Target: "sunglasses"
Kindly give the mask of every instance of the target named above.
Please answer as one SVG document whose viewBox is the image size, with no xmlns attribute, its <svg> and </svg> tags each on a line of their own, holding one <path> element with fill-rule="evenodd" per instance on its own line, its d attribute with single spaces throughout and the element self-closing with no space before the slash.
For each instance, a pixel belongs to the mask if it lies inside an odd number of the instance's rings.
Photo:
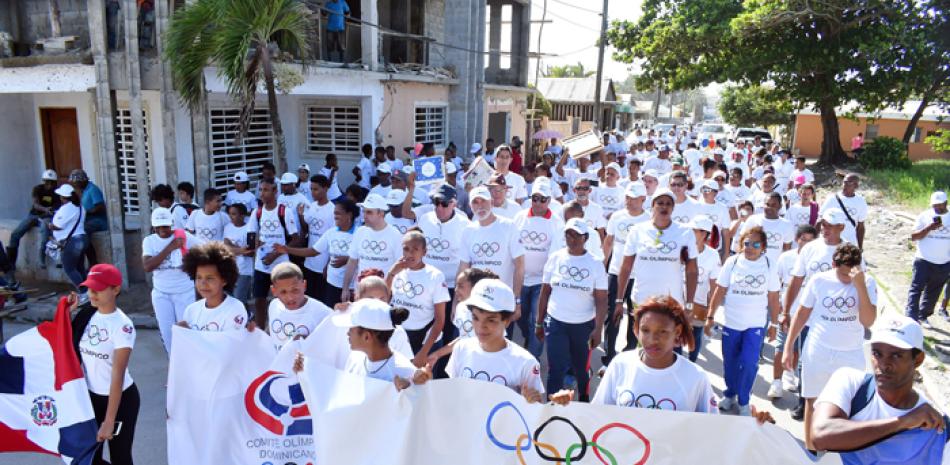
<svg viewBox="0 0 950 465">
<path fill-rule="evenodd" d="M 539 195 L 532 195 L 530 199 L 534 202 L 541 203 L 546 202 L 550 200 L 550 197 L 546 197 Z"/>
<path fill-rule="evenodd" d="M 445 208 L 447 208 L 451 205 L 451 201 L 437 201 L 436 200 L 435 205 Z"/>
<path fill-rule="evenodd" d="M 677 183 L 670 183 L 670 187 L 684 187 L 685 185 L 686 184 L 679 182 L 675 182 Z"/>
<path fill-rule="evenodd" d="M 589 191 L 592 189 L 589 187 L 578 186 L 580 187 L 575 187 L 575 191 Z"/>
<path fill-rule="evenodd" d="M 747 240 L 743 242 L 744 247 L 751 247 L 755 249 L 759 249 L 762 247 L 762 243 L 759 241 L 753 241 Z"/>
<path fill-rule="evenodd" d="M 701 191 L 703 194 L 715 192 L 713 189 L 709 188 L 702 188 Z"/>
</svg>

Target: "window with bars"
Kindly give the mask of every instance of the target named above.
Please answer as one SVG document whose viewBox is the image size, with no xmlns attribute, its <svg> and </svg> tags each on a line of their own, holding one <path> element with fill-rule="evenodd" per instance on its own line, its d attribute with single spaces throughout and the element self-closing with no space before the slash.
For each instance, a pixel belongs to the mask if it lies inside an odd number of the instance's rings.
<svg viewBox="0 0 950 465">
<path fill-rule="evenodd" d="M 417 106 L 415 109 L 415 141 L 423 143 L 432 143 L 437 147 L 445 147 L 447 136 L 447 106 L 441 105 L 435 106 Z"/>
<path fill-rule="evenodd" d="M 131 112 L 129 108 L 118 108 L 116 112 L 115 127 L 115 134 L 117 161 L 119 173 L 120 192 L 123 210 L 126 215 L 138 215 L 140 211 L 140 200 L 142 196 L 147 199 L 148 193 L 139 193 L 137 186 L 137 179 L 138 171 L 136 165 L 133 144 L 133 134 Z M 149 139 L 146 113 L 143 109 L 142 116 L 144 131 L 144 145 L 147 164 L 149 164 Z M 147 180 L 150 173 L 151 166 L 148 166 L 145 173 Z"/>
<path fill-rule="evenodd" d="M 247 134 L 240 142 L 236 141 L 239 130 L 239 122 L 240 110 L 235 108 L 215 108 L 210 110 L 209 119 L 210 129 L 209 133 L 211 158 L 211 186 L 221 191 L 225 191 L 231 187 L 234 173 L 244 171 L 250 176 L 251 188 L 255 188 L 265 162 L 274 162 L 274 145 L 272 129 L 267 108 L 254 108 Z"/>
<path fill-rule="evenodd" d="M 359 102 L 341 103 L 315 104 L 305 106 L 305 116 L 307 124 L 307 152 L 323 155 L 327 153 L 346 154 L 356 154 L 360 153 L 361 137 L 361 112 Z"/>
</svg>

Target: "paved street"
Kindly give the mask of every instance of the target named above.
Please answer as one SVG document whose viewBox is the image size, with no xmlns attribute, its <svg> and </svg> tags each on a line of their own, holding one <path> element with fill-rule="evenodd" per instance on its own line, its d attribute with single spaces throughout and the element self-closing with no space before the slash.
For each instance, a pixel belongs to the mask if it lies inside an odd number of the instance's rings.
<svg viewBox="0 0 950 465">
<path fill-rule="evenodd" d="M 157 330 L 139 330 L 131 364 L 132 375 L 141 392 L 142 406 L 137 427 L 134 452 L 137 465 L 166 465 L 165 402 L 167 359 Z M 774 403 L 765 398 L 771 376 L 771 365 L 762 362 L 753 392 L 753 403 L 758 409 L 769 408 L 778 424 L 801 439 L 803 434 L 802 423 L 791 420 L 789 410 L 794 407 L 794 402 L 787 392 L 786 397 Z M 713 385 L 718 396 L 726 386 L 721 376 L 722 364 L 719 355 L 719 339 L 708 340 L 698 363 L 711 374 Z M 0 454 L 0 465 L 57 465 L 63 463 L 58 458 L 36 454 Z M 33 327 L 26 324 L 6 322 L 3 335 L 7 338 Z M 600 365 L 600 350 L 591 358 L 595 374 Z M 771 347 L 766 347 L 765 358 L 770 363 L 772 351 Z M 621 333 L 620 347 L 625 343 Z M 591 388 L 596 390 L 597 378 Z"/>
</svg>

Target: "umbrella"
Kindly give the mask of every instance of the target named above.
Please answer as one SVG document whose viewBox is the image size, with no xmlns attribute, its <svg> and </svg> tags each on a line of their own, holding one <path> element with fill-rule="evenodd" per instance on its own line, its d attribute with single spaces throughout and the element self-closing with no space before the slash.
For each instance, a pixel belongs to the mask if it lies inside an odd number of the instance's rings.
<svg viewBox="0 0 950 465">
<path fill-rule="evenodd" d="M 555 138 L 562 138 L 562 134 L 555 130 L 538 130 L 532 137 L 532 139 L 537 140 L 541 140 Z"/>
</svg>

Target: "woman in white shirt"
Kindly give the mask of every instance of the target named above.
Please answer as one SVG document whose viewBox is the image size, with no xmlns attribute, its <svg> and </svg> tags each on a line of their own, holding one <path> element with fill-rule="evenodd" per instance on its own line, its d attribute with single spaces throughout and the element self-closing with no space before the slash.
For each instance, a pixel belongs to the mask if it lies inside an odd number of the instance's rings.
<svg viewBox="0 0 950 465">
<path fill-rule="evenodd" d="M 589 401 L 587 362 L 590 350 L 600 345 L 606 311 L 607 289 L 607 274 L 602 262 L 594 257 L 586 250 L 585 245 L 590 235 L 599 234 L 580 218 L 573 218 L 567 222 L 564 231 L 566 247 L 552 254 L 545 265 L 536 326 L 536 334 L 539 339 L 546 342 L 549 365 L 549 371 L 546 386 L 547 392 L 560 392 L 564 379 L 571 368 L 577 380 L 581 402 Z"/>
<path fill-rule="evenodd" d="M 132 451 L 140 400 L 139 392 L 128 371 L 128 365 L 136 336 L 135 328 L 131 321 L 115 304 L 121 289 L 122 277 L 118 269 L 110 264 L 97 264 L 90 269 L 89 278 L 80 284 L 88 289 L 89 302 L 95 310 L 86 324 L 78 343 L 79 353 L 86 379 L 98 429 L 96 436 L 98 442 L 108 441 L 111 464 L 133 464 Z M 107 463 L 102 460 L 103 448 L 98 447 L 92 463 Z M 70 298 L 70 303 L 75 310 L 79 300 L 74 293 Z M 90 309 L 84 307 L 77 316 L 77 321 L 85 316 Z"/>
<path fill-rule="evenodd" d="M 758 360 L 766 332 L 765 327 L 768 322 L 768 341 L 774 340 L 778 324 L 780 283 L 776 266 L 772 266 L 765 255 L 767 240 L 765 231 L 759 226 L 747 229 L 738 239 L 744 253 L 727 258 L 721 269 L 710 304 L 705 326 L 705 334 L 710 336 L 716 311 L 721 303 L 725 312 L 725 323 L 722 333 L 722 349 L 725 382 L 727 387 L 718 405 L 721 410 L 730 410 L 738 404 L 739 415 L 751 416 L 750 396 L 758 368 Z"/>
<path fill-rule="evenodd" d="M 695 342 L 693 348 L 688 354 L 690 362 L 695 362 L 701 350 L 703 342 L 703 329 L 709 306 L 709 300 L 712 295 L 711 290 L 715 288 L 721 264 L 720 257 L 715 247 L 720 243 L 719 229 L 707 215 L 698 215 L 688 226 L 692 229 L 695 236 L 698 254 L 697 259 L 698 275 L 690 321 L 692 328 L 693 338 Z"/>
<path fill-rule="evenodd" d="M 49 224 L 54 240 L 61 244 L 61 260 L 64 272 L 73 284 L 78 288 L 87 275 L 83 263 L 83 256 L 88 240 L 84 230 L 85 212 L 81 205 L 79 196 L 71 184 L 63 184 L 54 192 L 61 197 L 61 207 L 57 210 Z"/>
</svg>

